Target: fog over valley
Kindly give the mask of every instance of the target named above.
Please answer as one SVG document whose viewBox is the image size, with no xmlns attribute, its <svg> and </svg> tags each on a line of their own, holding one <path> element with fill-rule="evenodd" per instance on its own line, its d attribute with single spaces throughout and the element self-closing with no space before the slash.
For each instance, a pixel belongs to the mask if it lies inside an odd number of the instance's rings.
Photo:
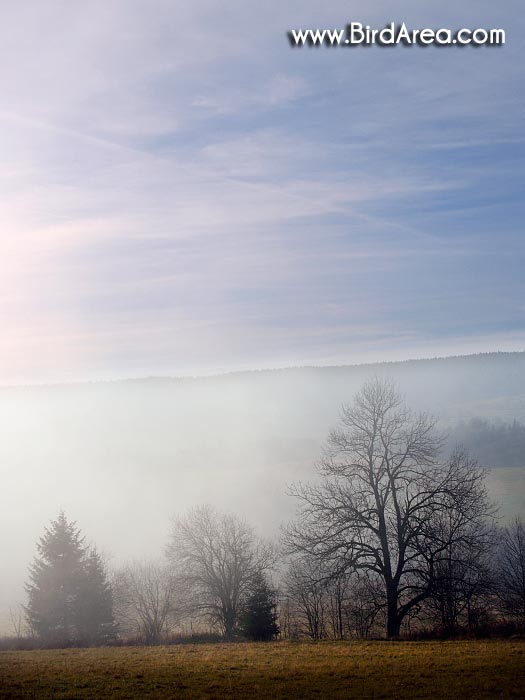
<svg viewBox="0 0 525 700">
<path fill-rule="evenodd" d="M 502 520 L 523 510 L 525 502 L 525 385 L 525 353 L 499 353 L 483 355 L 356 366 L 267 370 L 191 379 L 149 378 L 103 383 L 4 388 L 0 390 L 2 497 L 0 537 L 4 568 L 0 583 L 0 631 L 9 631 L 9 606 L 25 602 L 24 581 L 44 526 L 62 509 L 109 560 L 110 568 L 132 559 L 163 556 L 172 516 L 183 514 L 189 507 L 207 503 L 242 517 L 268 538 L 278 538 L 280 525 L 293 517 L 295 502 L 286 492 L 290 482 L 315 478 L 314 466 L 330 429 L 337 426 L 342 403 L 350 403 L 365 380 L 375 376 L 391 378 L 412 409 L 430 411 L 448 436 L 448 446 L 460 440 L 485 467 L 492 468 L 488 481 L 493 497 L 500 502 Z"/>
</svg>

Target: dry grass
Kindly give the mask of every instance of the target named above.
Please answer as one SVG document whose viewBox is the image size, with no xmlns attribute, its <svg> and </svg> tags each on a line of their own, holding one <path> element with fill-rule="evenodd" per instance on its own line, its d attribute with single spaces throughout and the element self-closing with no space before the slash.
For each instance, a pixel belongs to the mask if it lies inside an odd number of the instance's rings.
<svg viewBox="0 0 525 700">
<path fill-rule="evenodd" d="M 525 641 L 463 641 L 459 642 L 348 642 L 194 645 L 148 648 L 79 649 L 0 652 L 0 696 L 3 700 L 23 698 L 47 698 L 55 700 L 114 699 L 141 700 L 145 699 L 260 698 L 266 699 L 287 698 L 360 698 L 438 698 L 442 700 L 512 698 L 524 698 L 525 670 Z"/>
</svg>

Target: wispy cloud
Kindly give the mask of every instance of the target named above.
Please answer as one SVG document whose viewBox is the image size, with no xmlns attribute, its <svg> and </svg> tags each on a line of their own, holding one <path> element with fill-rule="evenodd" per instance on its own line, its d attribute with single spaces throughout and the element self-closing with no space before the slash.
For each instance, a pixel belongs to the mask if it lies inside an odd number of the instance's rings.
<svg viewBox="0 0 525 700">
<path fill-rule="evenodd" d="M 343 1 L 322 9 L 316 2 L 260 5 L 237 1 L 226 8 L 210 1 L 134 3 L 115 1 L 66 6 L 58 1 L 5 10 L 1 32 L 6 60 L 0 67 L 0 226 L 0 303 L 4 340 L 0 352 L 3 382 L 137 374 L 207 372 L 222 368 L 361 359 L 367 353 L 412 353 L 427 347 L 497 347 L 520 335 L 524 315 L 514 300 L 523 297 L 521 218 L 523 100 L 520 96 L 520 42 L 516 20 L 505 50 L 368 49 L 351 51 L 291 50 L 284 35 L 292 26 L 342 26 L 353 18 L 383 24 L 393 19 L 387 2 L 352 13 Z M 509 13 L 486 2 L 424 8 L 415 1 L 397 8 L 413 26 L 505 26 Z"/>
</svg>

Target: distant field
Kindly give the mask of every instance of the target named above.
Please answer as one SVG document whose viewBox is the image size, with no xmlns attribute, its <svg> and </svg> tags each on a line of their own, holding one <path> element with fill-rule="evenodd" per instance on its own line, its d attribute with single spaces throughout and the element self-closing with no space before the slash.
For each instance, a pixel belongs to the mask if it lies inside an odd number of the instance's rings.
<svg viewBox="0 0 525 700">
<path fill-rule="evenodd" d="M 346 642 L 194 645 L 142 648 L 78 649 L 0 653 L 0 698 L 4 700 L 22 698 L 47 698 L 55 700 L 105 699 L 236 698 L 357 698 L 411 698 L 466 699 L 523 698 L 525 679 L 525 641 L 469 641 L 465 642 Z"/>
</svg>

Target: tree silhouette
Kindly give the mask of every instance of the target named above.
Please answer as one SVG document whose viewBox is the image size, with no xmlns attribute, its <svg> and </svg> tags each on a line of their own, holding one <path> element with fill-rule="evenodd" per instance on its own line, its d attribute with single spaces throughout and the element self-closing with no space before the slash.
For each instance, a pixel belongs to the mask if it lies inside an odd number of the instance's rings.
<svg viewBox="0 0 525 700">
<path fill-rule="evenodd" d="M 458 449 L 447 461 L 439 458 L 440 442 L 431 419 L 425 414 L 413 415 L 390 382 L 376 379 L 366 383 L 352 405 L 343 407 L 341 427 L 330 433 L 319 470 L 321 478 L 317 484 L 295 486 L 292 492 L 300 501 L 299 519 L 288 527 L 286 539 L 290 552 L 311 557 L 318 561 L 321 568 L 336 576 L 343 572 L 361 571 L 378 577 L 383 586 L 386 612 L 386 633 L 389 638 L 398 636 L 403 619 L 432 594 L 440 566 L 451 552 L 472 552 L 486 532 L 492 511 L 486 492 L 483 473 L 468 454 Z"/>
<path fill-rule="evenodd" d="M 172 629 L 172 623 L 180 612 L 178 608 L 180 592 L 176 585 L 176 578 L 165 564 L 154 561 L 135 561 L 118 570 L 115 574 L 113 580 L 115 603 L 115 614 L 120 634 L 142 640 L 147 645 L 161 644 L 162 638 Z"/>
<path fill-rule="evenodd" d="M 75 612 L 78 639 L 84 644 L 92 645 L 107 642 L 115 636 L 115 629 L 113 617 L 113 599 L 112 590 L 107 578 L 103 561 L 96 549 L 91 549 L 84 560 L 83 574 L 80 580 Z"/>
<path fill-rule="evenodd" d="M 210 506 L 203 506 L 189 511 L 186 517 L 175 519 L 167 550 L 167 554 L 174 570 L 178 572 L 181 582 L 192 591 L 194 600 L 194 611 L 220 627 L 226 639 L 232 639 L 238 625 L 243 606 L 256 574 L 269 568 L 274 560 L 274 553 L 272 548 L 257 538 L 251 527 L 234 516 L 220 513 Z"/>
<path fill-rule="evenodd" d="M 241 615 L 240 626 L 242 633 L 249 639 L 256 641 L 269 641 L 275 638 L 279 632 L 279 628 L 277 624 L 276 601 L 276 593 L 269 585 L 263 573 L 259 571 L 254 577 L 252 584 L 251 590 L 247 597 L 243 614 Z"/>
<path fill-rule="evenodd" d="M 525 626 L 525 525 L 521 517 L 516 517 L 511 525 L 503 529 L 502 536 L 499 566 L 499 592 L 505 611 L 513 616 L 521 626 Z"/>
<path fill-rule="evenodd" d="M 26 612 L 28 622 L 35 635 L 43 644 L 51 646 L 66 646 L 83 643 L 87 644 L 105 641 L 111 636 L 113 625 L 111 591 L 107 582 L 101 558 L 95 550 L 89 550 L 81 533 L 74 522 L 69 522 L 62 511 L 56 520 L 52 521 L 37 544 L 38 554 L 30 568 L 29 581 L 26 586 L 28 597 Z"/>
</svg>

